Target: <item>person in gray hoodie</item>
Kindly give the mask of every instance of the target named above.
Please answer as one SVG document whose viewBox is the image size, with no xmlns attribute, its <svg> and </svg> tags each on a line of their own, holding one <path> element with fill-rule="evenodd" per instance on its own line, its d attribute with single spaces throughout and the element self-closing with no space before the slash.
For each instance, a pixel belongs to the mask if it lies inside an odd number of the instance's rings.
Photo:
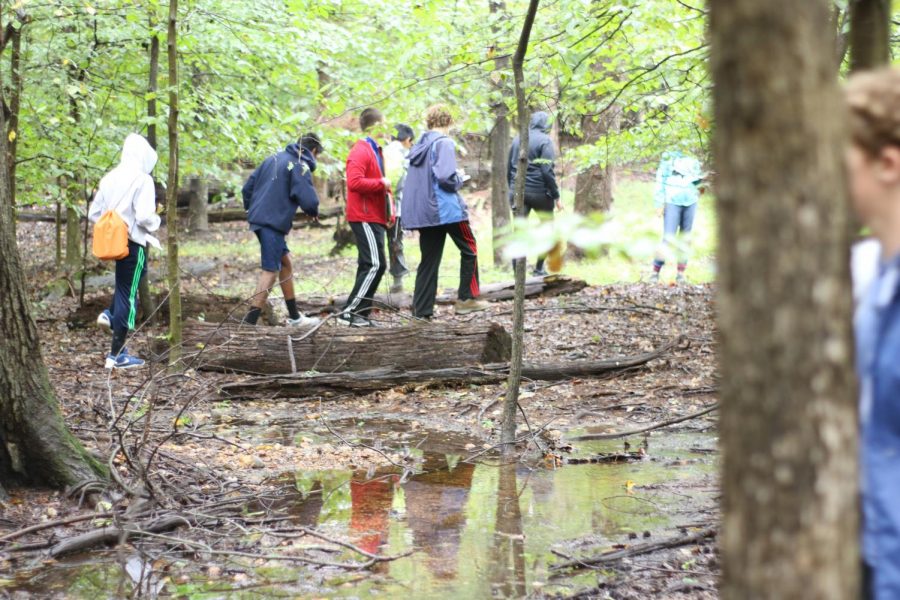
<svg viewBox="0 0 900 600">
<path fill-rule="evenodd" d="M 480 294 L 477 259 L 477 244 L 469 223 L 467 206 L 459 193 L 466 178 L 457 168 L 454 141 L 447 135 L 454 119 L 445 105 L 435 105 L 428 109 L 426 119 L 428 129 L 409 153 L 409 165 L 402 201 L 403 229 L 419 231 L 421 261 L 417 270 L 413 303 L 413 316 L 422 319 L 430 319 L 433 313 L 438 281 L 438 275 L 445 241 L 448 234 L 460 251 L 461 257 L 458 297 L 455 307 L 456 314 L 465 314 L 486 309 L 488 304 L 477 299 Z"/>
<path fill-rule="evenodd" d="M 560 195 L 554 171 L 554 163 L 556 152 L 548 133 L 550 129 L 548 112 L 539 111 L 532 114 L 529 127 L 528 160 L 526 173 L 524 205 L 526 218 L 533 209 L 541 219 L 552 218 L 554 209 L 561 210 Z M 507 175 L 510 203 L 512 207 L 520 143 L 520 137 L 516 136 L 510 149 Z M 534 276 L 544 276 L 548 274 L 544 267 L 545 256 L 540 256 L 533 272 Z"/>
<path fill-rule="evenodd" d="M 131 133 L 125 139 L 119 164 L 102 178 L 89 208 L 88 217 L 95 224 L 105 212 L 115 210 L 128 227 L 128 256 L 115 262 L 115 291 L 111 308 L 103 311 L 97 319 L 98 324 L 112 329 L 111 348 L 104 365 L 108 369 L 130 369 L 144 366 L 144 360 L 129 354 L 125 347 L 128 332 L 135 328 L 138 287 L 146 265 L 146 248 L 148 244 L 160 249 L 159 241 L 151 234 L 159 228 L 162 219 L 156 214 L 155 187 L 151 173 L 157 161 L 157 154 L 143 136 Z"/>
</svg>

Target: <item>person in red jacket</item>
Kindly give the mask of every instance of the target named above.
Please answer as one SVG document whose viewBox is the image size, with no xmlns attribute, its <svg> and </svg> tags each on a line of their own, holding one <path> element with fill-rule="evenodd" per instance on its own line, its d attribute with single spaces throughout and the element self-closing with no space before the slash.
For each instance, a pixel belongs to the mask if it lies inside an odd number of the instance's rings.
<svg viewBox="0 0 900 600">
<path fill-rule="evenodd" d="M 351 149 L 346 162 L 347 198 L 346 214 L 349 225 L 354 234 L 358 252 L 358 263 L 355 284 L 339 317 L 345 323 L 356 327 L 374 326 L 369 317 L 372 307 L 372 299 L 386 270 L 385 247 L 386 230 L 393 218 L 388 206 L 391 201 L 391 183 L 385 175 L 382 147 L 371 136 L 377 128 L 385 122 L 381 111 L 370 107 L 362 111 L 359 120 L 360 128 L 366 137 L 357 141 Z"/>
</svg>

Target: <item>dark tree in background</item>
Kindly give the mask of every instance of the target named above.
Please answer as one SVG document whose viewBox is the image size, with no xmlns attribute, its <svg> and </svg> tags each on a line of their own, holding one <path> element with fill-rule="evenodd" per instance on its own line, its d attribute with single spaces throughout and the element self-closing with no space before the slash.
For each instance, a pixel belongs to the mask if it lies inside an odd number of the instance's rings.
<svg viewBox="0 0 900 600">
<path fill-rule="evenodd" d="M 850 22 L 850 69 L 854 71 L 874 68 L 888 63 L 890 59 L 891 0 L 850 0 L 848 9 Z"/>
<path fill-rule="evenodd" d="M 848 216 L 843 163 L 845 131 L 834 60 L 834 36 L 829 24 L 829 3 L 824 0 L 710 0 L 711 34 L 716 132 L 714 147 L 719 234 L 718 319 L 720 336 L 722 481 L 723 487 L 722 598 L 796 598 L 841 599 L 858 597 L 857 415 L 852 360 Z"/>
</svg>

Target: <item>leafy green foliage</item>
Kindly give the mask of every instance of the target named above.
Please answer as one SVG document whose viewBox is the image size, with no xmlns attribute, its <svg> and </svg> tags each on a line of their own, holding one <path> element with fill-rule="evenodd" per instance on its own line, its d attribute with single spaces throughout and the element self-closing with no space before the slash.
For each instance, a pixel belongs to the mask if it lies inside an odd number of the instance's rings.
<svg viewBox="0 0 900 600">
<path fill-rule="evenodd" d="M 325 170 L 340 170 L 359 108 L 377 104 L 392 122 L 406 121 L 421 132 L 424 107 L 441 100 L 454 107 L 461 131 L 488 132 L 492 124 L 491 103 L 512 101 L 510 72 L 497 71 L 495 59 L 512 54 L 526 2 L 510 0 L 503 11 L 491 12 L 489 3 L 436 0 L 402 3 L 385 0 L 262 0 L 250 3 L 221 0 L 194 0 L 181 11 L 179 29 L 182 173 L 237 177 L 239 160 L 255 163 L 307 130 L 318 130 L 326 140 Z M 567 152 L 580 168 L 612 161 L 620 164 L 653 157 L 675 143 L 704 148 L 709 130 L 703 11 L 672 0 L 624 1 L 562 0 L 541 6 L 526 63 L 529 103 L 554 113 L 565 131 L 578 136 L 583 116 L 598 117 L 608 108 L 621 109 L 623 124 L 620 132 Z M 19 186 L 21 201 L 43 203 L 61 198 L 60 183 L 78 188 L 71 201 L 81 204 L 105 171 L 117 161 L 120 142 L 131 131 L 145 132 L 152 119 L 147 114 L 150 38 L 159 37 L 165 65 L 165 3 L 158 0 L 58 0 L 46 2 L 19 2 L 31 19 L 23 28 L 23 91 L 18 138 Z M 168 83 L 161 68 L 156 127 L 164 132 Z M 158 174 L 166 172 L 165 135 L 160 135 Z M 13 7 L 7 5 L 4 21 L 11 20 Z"/>
</svg>

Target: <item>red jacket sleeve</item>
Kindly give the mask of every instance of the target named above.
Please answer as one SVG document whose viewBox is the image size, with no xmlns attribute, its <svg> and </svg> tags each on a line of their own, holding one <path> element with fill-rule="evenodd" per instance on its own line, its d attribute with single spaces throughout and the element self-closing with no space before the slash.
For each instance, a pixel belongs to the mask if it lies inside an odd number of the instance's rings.
<svg viewBox="0 0 900 600">
<path fill-rule="evenodd" d="M 379 170 L 370 149 L 358 143 L 351 150 L 347 158 L 346 169 L 347 186 L 349 191 L 360 193 L 373 193 L 386 191 L 385 185 L 380 176 L 375 178 L 366 176 L 371 172 L 371 165 L 375 164 L 374 172 Z"/>
</svg>

